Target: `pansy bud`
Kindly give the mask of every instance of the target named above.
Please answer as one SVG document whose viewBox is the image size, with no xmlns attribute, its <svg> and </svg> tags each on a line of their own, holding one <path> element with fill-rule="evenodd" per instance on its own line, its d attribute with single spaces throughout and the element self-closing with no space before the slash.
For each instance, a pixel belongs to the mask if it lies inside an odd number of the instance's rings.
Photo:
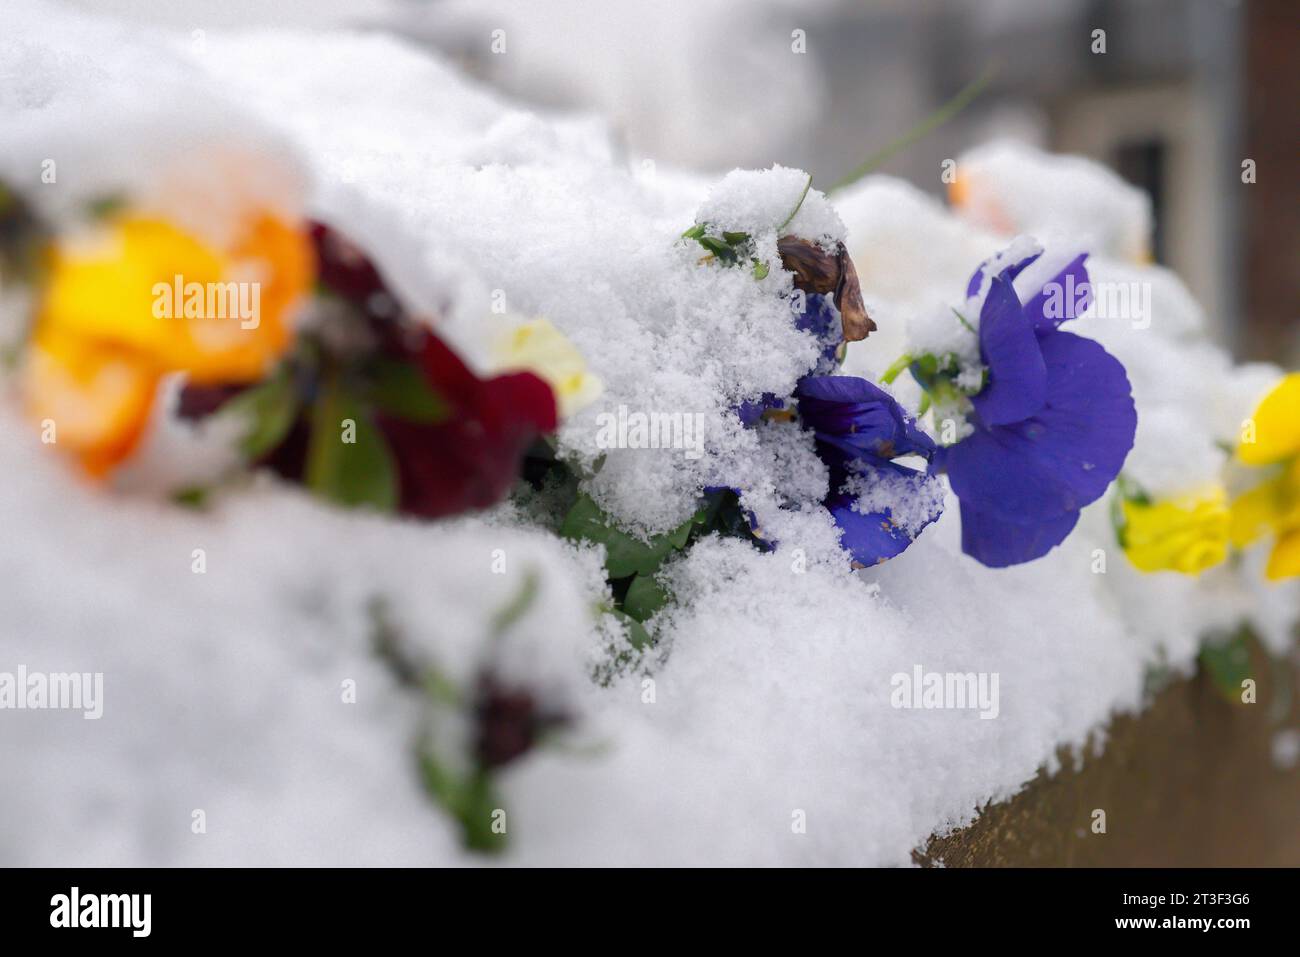
<svg viewBox="0 0 1300 957">
<path fill-rule="evenodd" d="M 568 715 L 545 709 L 528 689 L 506 686 L 490 674 L 480 675 L 475 706 L 476 726 L 475 754 L 479 763 L 483 768 L 496 768 L 510 763 L 530 751 L 543 735 L 569 723 Z"/>
</svg>

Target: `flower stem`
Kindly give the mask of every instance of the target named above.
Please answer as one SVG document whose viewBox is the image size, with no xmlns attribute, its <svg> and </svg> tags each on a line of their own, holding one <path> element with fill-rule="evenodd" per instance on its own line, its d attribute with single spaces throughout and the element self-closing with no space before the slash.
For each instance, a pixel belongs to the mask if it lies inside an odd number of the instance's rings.
<svg viewBox="0 0 1300 957">
<path fill-rule="evenodd" d="M 777 229 L 778 237 L 796 216 L 803 204 L 810 189 L 813 175 L 809 174 L 806 182 L 798 201 L 790 213 Z"/>
<path fill-rule="evenodd" d="M 977 78 L 960 90 L 957 94 L 918 124 L 873 154 L 859 166 L 830 188 L 829 192 L 835 192 L 853 184 L 903 150 L 915 143 L 958 114 L 983 92 L 999 71 L 999 64 L 993 62 Z"/>
<path fill-rule="evenodd" d="M 892 384 L 901 372 L 912 364 L 913 358 L 910 353 L 905 353 L 890 366 L 881 376 L 881 382 L 887 385 Z"/>
</svg>

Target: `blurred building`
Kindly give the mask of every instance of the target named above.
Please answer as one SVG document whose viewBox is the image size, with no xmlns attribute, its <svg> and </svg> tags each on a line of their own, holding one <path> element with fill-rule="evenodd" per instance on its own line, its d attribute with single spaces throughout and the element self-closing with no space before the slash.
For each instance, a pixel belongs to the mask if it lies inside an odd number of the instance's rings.
<svg viewBox="0 0 1300 957">
<path fill-rule="evenodd" d="M 993 135 L 1013 135 L 1054 151 L 1084 154 L 1107 164 L 1151 196 L 1155 218 L 1154 257 L 1179 273 L 1208 312 L 1215 335 L 1241 356 L 1295 364 L 1300 348 L 1300 184 L 1293 172 L 1300 144 L 1293 112 L 1300 89 L 1300 5 L 1290 0 L 1060 0 L 1056 2 L 939 0 L 917 3 L 845 4 L 828 13 L 818 32 L 831 47 L 828 122 L 797 160 L 834 180 L 880 144 L 907 129 L 991 66 L 997 71 L 985 93 L 965 112 L 883 168 L 937 192 L 942 161 Z M 1247 160 L 1253 160 L 1254 182 L 1243 182 Z"/>
<path fill-rule="evenodd" d="M 911 128 L 991 65 L 996 76 L 974 105 L 881 168 L 938 195 L 942 162 L 991 137 L 1012 135 L 1051 150 L 1084 154 L 1107 164 L 1151 195 L 1155 216 L 1154 257 L 1179 272 L 1207 311 L 1214 334 L 1241 357 L 1295 363 L 1300 356 L 1300 184 L 1293 171 L 1299 144 L 1293 115 L 1300 85 L 1300 3 L 1290 0 L 827 0 L 817 2 L 700 0 L 623 8 L 577 0 L 535 5 L 492 0 L 407 0 L 385 24 L 459 59 L 467 69 L 521 99 L 548 107 L 597 109 L 622 134 L 631 153 L 708 171 L 781 162 L 810 169 L 818 183 L 833 183 L 882 146 Z M 514 46 L 506 56 L 493 56 L 486 39 L 492 26 L 506 29 Z M 806 34 L 805 52 L 792 56 L 795 30 Z M 1243 182 L 1243 162 L 1253 159 L 1255 183 Z"/>
</svg>

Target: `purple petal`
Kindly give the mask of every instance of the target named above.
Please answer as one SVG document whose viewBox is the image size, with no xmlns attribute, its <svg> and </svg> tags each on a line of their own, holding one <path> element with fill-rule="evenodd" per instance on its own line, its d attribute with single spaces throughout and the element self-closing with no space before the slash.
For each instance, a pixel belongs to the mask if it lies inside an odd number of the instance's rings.
<svg viewBox="0 0 1300 957">
<path fill-rule="evenodd" d="M 888 508 L 866 513 L 855 510 L 853 506 L 859 499 L 853 492 L 839 491 L 828 497 L 823 503 L 842 532 L 840 544 L 860 564 L 870 566 L 893 557 L 905 550 L 924 528 L 937 519 L 942 512 L 942 506 L 937 507 L 920 522 L 911 521 L 908 528 L 900 527 L 894 520 L 892 510 Z M 924 474 L 889 462 L 880 467 L 860 469 L 860 474 L 886 479 L 890 476 L 919 477 Z M 843 477 L 833 477 L 832 488 L 839 488 Z M 904 508 L 900 501 L 898 508 Z"/>
<path fill-rule="evenodd" d="M 838 366 L 838 348 L 842 341 L 842 321 L 838 310 L 830 297 L 814 293 L 807 296 L 804 310 L 795 320 L 796 329 L 814 334 L 820 346 L 820 352 L 817 364 L 810 370 L 809 374 L 818 375 L 832 373 Z"/>
<path fill-rule="evenodd" d="M 968 282 L 966 293 L 968 299 L 978 293 L 982 279 L 993 261 L 999 257 L 996 256 L 982 262 Z M 1000 270 L 998 275 L 1013 281 L 1025 267 L 1033 262 L 1041 255 L 1041 251 L 1032 254 L 1017 262 L 1007 266 Z"/>
<path fill-rule="evenodd" d="M 982 359 L 989 369 L 989 381 L 983 390 L 971 400 L 982 421 L 989 426 L 1003 425 L 1024 420 L 1041 409 L 1046 396 L 1047 374 L 1043 354 L 1033 328 L 1027 321 L 1010 280 L 1000 275 L 992 281 L 990 290 L 981 310 L 979 334 Z"/>
<path fill-rule="evenodd" d="M 844 375 L 833 376 L 810 376 L 801 380 L 795 393 L 801 400 L 806 398 L 829 403 L 846 404 L 871 403 L 891 403 L 895 401 L 890 394 L 878 386 L 861 377 Z"/>
<path fill-rule="evenodd" d="M 1060 517 L 1043 522 L 1019 524 L 972 507 L 963 502 L 961 506 L 962 536 L 962 548 L 964 552 L 988 567 L 1005 567 L 1030 561 L 1041 557 L 1065 539 L 1077 523 L 1079 512 L 1068 512 Z"/>
<path fill-rule="evenodd" d="M 943 457 L 953 490 L 966 505 L 1011 522 L 1026 523 L 1048 521 L 1078 510 L 1100 496 L 1118 473 L 1133 442 L 1137 419 L 1129 383 L 1122 365 L 1093 340 L 1058 331 L 1041 337 L 1040 342 L 1047 369 L 1047 398 L 1043 409 L 1030 419 L 1011 426 L 977 427 L 975 433 L 947 450 Z"/>
<path fill-rule="evenodd" d="M 1084 252 L 1074 259 L 1025 304 L 1024 313 L 1031 324 L 1040 334 L 1054 330 L 1061 322 L 1076 318 L 1089 307 L 1092 297 L 1088 273 L 1084 264 L 1089 253 Z"/>
<path fill-rule="evenodd" d="M 757 400 L 744 400 L 733 409 L 743 425 L 748 427 L 753 425 L 761 419 L 764 412 L 771 409 L 777 409 L 783 407 L 783 402 L 772 393 L 765 393 Z"/>
<path fill-rule="evenodd" d="M 1133 443 L 1138 418 L 1125 368 L 1096 341 L 1059 330 L 1040 339 L 1048 373 L 1048 392 L 1045 412 L 1039 416 L 1049 436 L 1041 447 L 1080 495 L 1085 505 L 1100 497 L 1120 471 Z"/>
<path fill-rule="evenodd" d="M 1007 521 L 1043 521 L 1080 508 L 1079 497 L 1064 479 L 1055 473 L 1049 461 L 1040 461 L 1037 441 L 1044 435 L 1040 422 L 1035 419 L 1012 427 L 980 428 L 956 445 L 948 447 L 943 460 L 954 492 L 963 503 L 998 515 Z M 1038 430 L 1034 439 L 1021 435 L 1019 430 L 1031 427 Z"/>
<path fill-rule="evenodd" d="M 886 459 L 909 454 L 930 455 L 934 449 L 933 441 L 886 391 L 862 378 L 850 376 L 813 376 L 802 379 L 795 391 L 801 422 L 816 432 L 818 439 L 839 448 L 851 457 L 868 455 Z"/>
<path fill-rule="evenodd" d="M 865 514 L 852 510 L 853 499 L 848 496 L 838 496 L 827 502 L 827 506 L 837 527 L 842 530 L 841 547 L 850 554 L 854 561 L 865 566 L 871 566 L 887 560 L 903 552 L 913 540 L 891 523 L 888 513 L 875 513 Z"/>
</svg>

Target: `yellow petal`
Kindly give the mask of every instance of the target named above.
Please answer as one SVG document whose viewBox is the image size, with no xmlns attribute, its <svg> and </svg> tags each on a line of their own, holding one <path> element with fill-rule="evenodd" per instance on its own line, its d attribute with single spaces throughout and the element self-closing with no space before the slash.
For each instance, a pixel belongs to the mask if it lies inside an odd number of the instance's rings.
<svg viewBox="0 0 1300 957">
<path fill-rule="evenodd" d="M 1226 559 L 1229 530 L 1229 511 L 1223 489 L 1215 488 L 1196 494 L 1154 503 L 1123 502 L 1125 552 L 1136 567 L 1145 572 L 1168 570 L 1194 576 Z"/>
<path fill-rule="evenodd" d="M 178 352 L 168 356 L 167 367 L 188 372 L 193 380 L 200 383 L 222 383 L 251 381 L 262 377 L 289 345 L 293 334 L 288 315 L 309 286 L 314 269 L 313 255 L 306 235 L 267 215 L 251 222 L 225 261 L 222 283 L 228 292 L 214 289 L 213 304 L 219 308 L 205 311 L 202 317 L 183 320 Z"/>
<path fill-rule="evenodd" d="M 603 384 L 599 378 L 589 373 L 583 356 L 561 332 L 546 319 L 536 319 L 518 326 L 499 342 L 496 349 L 495 366 L 498 371 L 522 370 L 531 371 L 547 382 L 556 396 L 561 417 L 568 417 L 603 394 Z"/>
<path fill-rule="evenodd" d="M 1281 521 L 1285 513 L 1286 491 L 1283 479 L 1279 477 L 1264 482 L 1234 500 L 1231 507 L 1231 540 L 1234 547 L 1243 548 L 1253 543 L 1266 533 L 1273 531 Z"/>
<path fill-rule="evenodd" d="M 1279 580 L 1292 577 L 1300 576 L 1300 528 L 1279 537 L 1271 553 L 1265 575 L 1272 580 Z"/>
<path fill-rule="evenodd" d="M 1293 373 L 1283 378 L 1262 401 L 1251 418 L 1244 422 L 1242 440 L 1237 451 L 1239 460 L 1248 465 L 1267 465 L 1300 455 L 1300 373 Z"/>
<path fill-rule="evenodd" d="M 147 424 L 154 397 L 158 376 L 129 353 L 87 349 L 79 338 L 43 332 L 28 351 L 21 379 L 28 415 L 40 425 L 44 439 L 48 428 L 53 447 L 69 450 L 79 458 L 90 473 L 99 476 L 132 453 Z"/>
<path fill-rule="evenodd" d="M 145 428 L 160 375 L 180 370 L 199 383 L 230 383 L 257 380 L 287 347 L 292 334 L 285 314 L 310 284 L 314 263 L 307 235 L 271 217 L 253 213 L 230 249 L 217 250 L 165 221 L 137 217 L 120 219 L 59 243 L 53 251 L 24 374 L 24 391 L 30 415 L 54 423 L 57 444 L 74 450 L 92 473 L 101 474 L 131 453 Z"/>
<path fill-rule="evenodd" d="M 114 348 L 128 349 L 152 356 L 176 351 L 183 336 L 180 321 L 159 313 L 160 292 L 172 289 L 177 275 L 185 281 L 205 283 L 221 278 L 221 263 L 217 256 L 191 237 L 162 221 L 130 218 L 59 244 L 53 252 L 51 269 L 38 317 L 38 326 L 55 329 L 58 334 L 98 342 Z"/>
<path fill-rule="evenodd" d="M 217 251 L 165 221 L 140 218 L 123 219 L 57 248 L 37 325 L 110 348 L 134 351 L 155 368 L 187 372 L 198 382 L 241 382 L 259 378 L 288 345 L 291 336 L 285 313 L 309 285 L 313 266 L 308 239 L 300 232 L 268 216 L 252 217 L 233 248 Z"/>
</svg>

